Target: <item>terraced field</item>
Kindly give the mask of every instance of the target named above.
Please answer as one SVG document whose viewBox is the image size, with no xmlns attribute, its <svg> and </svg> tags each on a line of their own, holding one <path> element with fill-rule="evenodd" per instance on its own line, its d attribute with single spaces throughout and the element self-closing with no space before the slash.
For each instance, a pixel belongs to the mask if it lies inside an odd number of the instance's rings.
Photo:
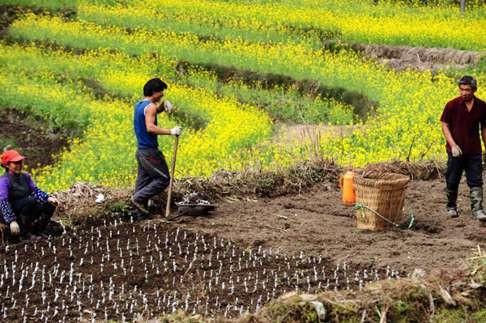
<svg viewBox="0 0 486 323">
<path fill-rule="evenodd" d="M 64 190 L 80 180 L 115 187 L 129 187 L 134 181 L 134 144 L 131 121 L 133 104 L 141 95 L 141 87 L 148 78 L 158 75 L 169 82 L 168 98 L 179 108 L 172 118 L 163 117 L 161 122 L 168 126 L 180 124 L 185 127 L 178 167 L 178 176 L 208 176 L 218 170 L 269 169 L 288 166 L 318 154 L 344 165 L 361 166 L 371 162 L 395 159 L 416 161 L 441 158 L 443 144 L 437 120 L 445 102 L 456 94 L 455 79 L 462 71 L 447 69 L 432 72 L 410 70 L 398 72 L 353 50 L 352 44 L 377 44 L 431 47 L 452 47 L 477 53 L 477 59 L 468 65 L 467 70 L 475 73 L 481 85 L 486 79 L 481 51 L 485 51 L 486 37 L 484 33 L 463 33 L 457 27 L 467 20 L 469 28 L 480 30 L 486 24 L 484 7 L 476 7 L 461 17 L 453 7 L 445 5 L 433 8 L 386 3 L 376 5 L 366 2 L 334 1 L 324 4 L 309 0 L 296 3 L 289 1 L 232 2 L 224 1 L 154 1 L 148 5 L 137 2 L 82 1 L 2 1 L 5 10 L 11 12 L 0 49 L 1 70 L 0 107 L 28 112 L 46 120 L 53 132 L 69 129 L 70 145 L 58 157 L 55 163 L 34 169 L 40 184 L 50 190 Z M 275 139 L 283 134 L 276 129 L 314 125 L 311 131 L 282 140 Z M 168 154 L 171 142 L 165 138 L 160 144 Z M 480 85 L 479 97 L 485 93 Z"/>
<path fill-rule="evenodd" d="M 0 146 L 14 144 L 28 155 L 27 165 L 40 188 L 57 194 L 66 209 L 57 216 L 73 228 L 64 235 L 37 242 L 16 243 L 0 249 L 0 319 L 14 321 L 135 321 L 161 318 L 171 322 L 227 321 L 232 322 L 328 322 L 425 322 L 484 322 L 485 268 L 485 229 L 471 218 L 443 219 L 444 196 L 439 164 L 445 159 L 444 144 L 438 120 L 446 102 L 458 94 L 456 80 L 466 73 L 478 78 L 480 98 L 486 98 L 486 4 L 481 0 L 468 0 L 465 13 L 460 14 L 457 1 L 247 0 L 59 0 L 0 0 Z M 152 77 L 160 77 L 170 85 L 166 96 L 176 107 L 174 114 L 158 116 L 162 127 L 182 126 L 176 176 L 179 180 L 175 196 L 197 189 L 210 199 L 218 199 L 219 208 L 209 217 L 182 216 L 171 222 L 158 219 L 132 223 L 131 210 L 126 204 L 136 177 L 135 142 L 133 131 L 133 106 L 142 96 L 142 86 Z M 346 167 L 362 167 L 377 162 L 387 162 L 374 167 L 406 167 L 405 173 L 419 174 L 409 185 L 404 211 L 415 216 L 416 225 L 406 230 L 393 229 L 376 234 L 356 229 L 355 209 L 343 206 L 336 180 Z M 168 160 L 172 159 L 173 137 L 159 138 L 159 143 Z M 468 208 L 465 187 L 460 186 L 459 211 Z M 418 162 L 426 162 L 434 167 L 423 169 Z M 165 203 L 155 199 L 154 209 Z M 475 257 L 462 259 L 474 251 Z"/>
</svg>

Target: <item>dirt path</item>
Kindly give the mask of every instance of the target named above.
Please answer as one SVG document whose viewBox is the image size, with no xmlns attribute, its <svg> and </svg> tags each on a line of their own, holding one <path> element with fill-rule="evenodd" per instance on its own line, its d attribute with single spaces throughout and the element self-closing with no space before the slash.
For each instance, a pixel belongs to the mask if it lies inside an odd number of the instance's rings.
<svg viewBox="0 0 486 323">
<path fill-rule="evenodd" d="M 360 231 L 356 228 L 353 209 L 341 205 L 339 189 L 331 185 L 316 187 L 309 193 L 293 196 L 286 196 L 270 200 L 229 201 L 221 204 L 218 210 L 209 218 L 188 219 L 181 226 L 213 234 L 247 244 L 281 248 L 283 252 L 291 254 L 302 251 L 311 254 L 328 257 L 336 262 L 347 261 L 361 265 L 372 264 L 378 267 L 390 266 L 396 269 L 411 272 L 416 268 L 421 268 L 428 272 L 437 267 L 456 268 L 464 264 L 464 260 L 478 244 L 485 248 L 486 236 L 486 228 L 469 216 L 469 198 L 466 184 L 462 182 L 459 200 L 461 215 L 459 219 L 446 219 L 444 212 L 445 198 L 444 185 L 440 179 L 432 181 L 414 181 L 408 186 L 405 210 L 413 210 L 418 223 L 415 230 L 392 230 L 385 232 Z"/>
<path fill-rule="evenodd" d="M 274 143 L 280 143 L 291 144 L 297 142 L 307 141 L 316 142 L 321 138 L 331 136 L 335 137 L 338 136 L 342 137 L 351 134 L 353 130 L 359 126 L 351 125 L 326 125 L 304 124 L 293 124 L 277 123 L 273 139 Z"/>
<path fill-rule="evenodd" d="M 446 69 L 450 67 L 455 68 L 465 68 L 477 64 L 486 53 L 482 52 L 460 50 L 449 48 L 431 48 L 404 46 L 382 45 L 352 44 L 351 48 L 356 51 L 388 65 L 392 68 L 399 71 L 410 68 L 421 71 Z"/>
</svg>

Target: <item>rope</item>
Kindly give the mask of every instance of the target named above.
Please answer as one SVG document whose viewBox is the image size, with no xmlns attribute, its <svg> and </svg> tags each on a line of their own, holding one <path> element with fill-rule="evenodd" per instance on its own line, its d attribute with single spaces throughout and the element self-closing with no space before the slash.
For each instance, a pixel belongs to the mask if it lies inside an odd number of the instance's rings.
<svg viewBox="0 0 486 323">
<path fill-rule="evenodd" d="M 403 224 L 399 224 L 395 223 L 387 218 L 383 216 L 376 211 L 365 205 L 361 203 L 356 203 L 355 205 L 355 209 L 357 210 L 361 210 L 363 216 L 364 214 L 364 209 L 366 209 L 378 216 L 385 221 L 391 224 L 395 227 L 399 228 L 403 228 L 410 229 L 413 225 L 415 222 L 415 218 L 412 212 L 409 215 L 409 220 L 407 225 L 405 227 Z"/>
</svg>

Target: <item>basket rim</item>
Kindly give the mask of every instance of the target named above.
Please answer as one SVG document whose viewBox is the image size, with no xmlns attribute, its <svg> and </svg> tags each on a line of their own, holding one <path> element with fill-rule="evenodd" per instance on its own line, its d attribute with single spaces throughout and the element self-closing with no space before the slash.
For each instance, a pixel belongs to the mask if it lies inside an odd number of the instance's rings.
<svg viewBox="0 0 486 323">
<path fill-rule="evenodd" d="M 390 178 L 373 178 L 365 177 L 362 175 L 357 175 L 355 178 L 355 182 L 357 185 L 375 187 L 379 186 L 380 187 L 404 187 L 409 183 L 410 179 L 407 175 L 400 174 L 389 172 L 380 173 L 376 175 L 392 177 Z"/>
</svg>

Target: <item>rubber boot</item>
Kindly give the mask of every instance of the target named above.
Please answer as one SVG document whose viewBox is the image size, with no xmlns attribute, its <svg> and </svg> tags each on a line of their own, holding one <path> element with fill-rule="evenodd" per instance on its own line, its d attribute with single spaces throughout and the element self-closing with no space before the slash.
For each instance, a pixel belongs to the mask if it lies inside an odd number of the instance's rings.
<svg viewBox="0 0 486 323">
<path fill-rule="evenodd" d="M 482 187 L 473 187 L 470 191 L 471 208 L 472 214 L 473 217 L 481 221 L 486 221 L 486 215 L 483 210 L 483 191 Z"/>
<path fill-rule="evenodd" d="M 457 198 L 458 194 L 457 190 L 447 190 L 447 200 L 448 198 L 447 207 L 447 216 L 451 218 L 456 218 L 460 215 L 458 215 L 457 206 Z"/>
</svg>

